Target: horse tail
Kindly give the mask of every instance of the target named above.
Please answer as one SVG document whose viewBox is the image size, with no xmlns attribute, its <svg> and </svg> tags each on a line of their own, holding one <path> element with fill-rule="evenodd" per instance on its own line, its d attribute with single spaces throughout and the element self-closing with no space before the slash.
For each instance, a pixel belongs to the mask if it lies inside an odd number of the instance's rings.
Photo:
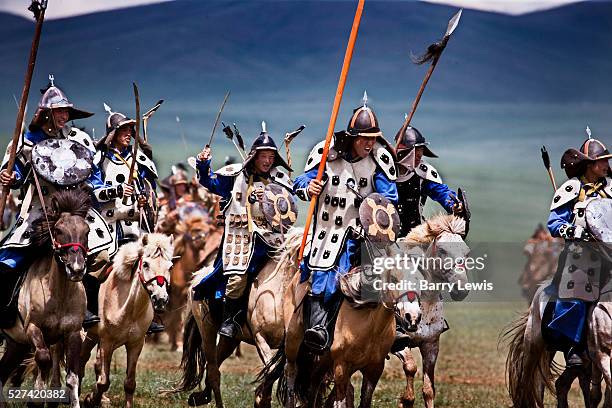
<svg viewBox="0 0 612 408">
<path fill-rule="evenodd" d="M 192 390 L 200 384 L 204 376 L 206 367 L 206 358 L 202 344 L 202 338 L 195 317 L 190 311 L 185 322 L 183 334 L 183 352 L 180 367 L 182 370 L 182 375 L 178 387 L 173 392 L 179 392 Z"/>
<path fill-rule="evenodd" d="M 538 307 L 532 307 L 538 303 L 533 302 L 531 308 L 508 326 L 501 337 L 510 345 L 506 362 L 506 372 L 508 389 L 514 408 L 544 408 L 544 387 L 554 393 L 554 387 L 551 380 L 553 373 L 553 353 L 547 350 L 541 336 L 533 332 L 533 321 L 529 313 L 539 313 Z"/>
<path fill-rule="evenodd" d="M 287 387 L 284 369 L 287 360 L 285 352 L 284 340 L 275 354 L 265 365 L 256 376 L 254 383 L 259 383 L 256 391 L 256 395 L 260 393 L 261 391 L 272 387 L 275 381 L 279 381 L 277 389 L 277 398 L 284 406 L 287 399 Z"/>
</svg>

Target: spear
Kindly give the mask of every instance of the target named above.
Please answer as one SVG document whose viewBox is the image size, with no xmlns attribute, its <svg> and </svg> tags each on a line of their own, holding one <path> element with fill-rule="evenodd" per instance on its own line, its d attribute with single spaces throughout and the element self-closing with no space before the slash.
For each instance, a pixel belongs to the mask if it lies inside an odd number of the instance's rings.
<svg viewBox="0 0 612 408">
<path fill-rule="evenodd" d="M 230 91 L 227 91 L 221 106 L 216 116 L 215 120 L 211 134 L 209 141 L 206 147 L 211 147 L 212 143 L 217 126 L 218 126 L 219 120 L 226 104 L 230 95 Z"/>
<path fill-rule="evenodd" d="M 135 118 L 135 133 L 133 149 L 132 154 L 132 163 L 131 161 L 129 176 L 127 185 L 133 185 L 134 179 L 134 174 L 137 156 L 138 152 L 140 123 L 140 106 L 139 93 L 138 88 L 135 82 L 133 82 L 133 86 L 135 101 L 136 113 Z M 127 205 L 129 197 L 123 197 L 123 205 Z"/>
<path fill-rule="evenodd" d="M 345 53 L 343 64 L 336 92 L 332 111 L 328 127 L 324 146 L 320 163 L 318 169 L 316 180 L 321 181 L 325 168 L 330 145 L 334 130 L 343 93 L 351 62 L 355 44 L 357 37 L 365 0 L 359 0 L 355 14 L 347 47 Z M 306 243 L 307 241 L 313 215 L 316 207 L 317 197 L 313 196 L 310 201 L 310 206 L 306 217 L 306 221 L 298 258 L 298 263 L 302 260 Z"/>
<path fill-rule="evenodd" d="M 157 103 L 142 116 L 143 130 L 143 138 L 145 143 L 148 142 L 147 124 L 148 120 L 159 108 L 164 101 L 163 99 L 157 101 Z"/>
<path fill-rule="evenodd" d="M 184 133 L 179 116 L 176 116 L 176 121 L 179 127 L 180 134 L 184 149 L 186 155 L 188 151 L 185 137 Z"/>
<path fill-rule="evenodd" d="M 460 9 L 449 21 L 446 31 L 442 40 L 438 42 L 431 44 L 424 55 L 416 59 L 414 62 L 419 65 L 423 64 L 431 60 L 431 64 L 425 76 L 413 103 L 410 112 L 406 118 L 398 135 L 402 135 L 410 124 L 428 82 L 452 34 L 457 27 L 462 14 L 462 9 Z M 396 150 L 400 143 L 401 136 L 396 142 Z"/>
<path fill-rule="evenodd" d="M 47 6 L 47 0 L 33 0 L 28 9 L 33 12 L 36 19 L 36 23 L 34 35 L 31 46 L 29 58 L 23 87 L 12 140 L 9 151 L 9 158 L 6 169 L 8 174 L 12 174 L 14 166 L 17 146 L 19 142 L 28 96 L 36 60 L 45 13 Z M 0 227 L 3 226 L 2 216 L 6 203 L 7 196 L 10 190 L 10 186 L 3 186 L 0 201 Z"/>
<path fill-rule="evenodd" d="M 549 154 L 548 153 L 545 146 L 542 146 L 541 150 L 542 158 L 545 167 L 548 173 L 550 180 L 555 191 L 557 190 L 557 186 L 555 180 L 553 170 L 551 166 Z"/>
</svg>

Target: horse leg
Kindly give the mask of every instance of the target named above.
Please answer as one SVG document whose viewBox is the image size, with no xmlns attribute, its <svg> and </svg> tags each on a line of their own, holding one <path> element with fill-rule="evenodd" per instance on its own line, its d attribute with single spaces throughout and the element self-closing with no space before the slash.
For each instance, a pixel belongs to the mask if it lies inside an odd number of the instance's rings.
<svg viewBox="0 0 612 408">
<path fill-rule="evenodd" d="M 92 406 L 96 407 L 99 406 L 103 395 L 108 389 L 110 385 L 110 368 L 113 351 L 111 344 L 105 342 L 104 339 L 100 339 L 100 342 L 98 346 L 98 350 L 97 359 L 95 367 L 96 371 L 96 382 L 93 394 L 88 394 L 84 401 L 86 406 Z"/>
<path fill-rule="evenodd" d="M 284 371 L 285 379 L 286 377 L 287 396 L 285 406 L 285 408 L 296 408 L 295 388 L 295 384 L 297 376 L 297 365 L 296 361 L 287 360 Z"/>
<path fill-rule="evenodd" d="M 577 370 L 572 368 L 566 368 L 563 372 L 558 378 L 555 382 L 555 386 L 557 401 L 557 408 L 568 408 L 568 394 L 570 390 L 573 380 L 578 376 Z"/>
<path fill-rule="evenodd" d="M 75 408 L 79 407 L 79 382 L 80 360 L 82 339 L 81 338 L 80 331 L 75 331 L 68 334 L 65 338 L 65 342 L 64 347 L 66 351 L 66 385 L 68 388 L 70 396 L 70 404 L 71 408 Z"/>
<path fill-rule="evenodd" d="M 255 337 L 255 343 L 257 351 L 264 365 L 268 363 L 272 357 L 272 352 L 270 347 L 261 332 L 257 332 L 254 337 Z M 269 387 L 261 388 L 256 390 L 255 400 L 254 404 L 255 408 L 267 408 L 271 407 L 272 395 L 273 384 Z"/>
<path fill-rule="evenodd" d="M 2 391 L 2 386 L 6 384 L 9 379 L 12 378 L 12 385 L 19 386 L 23 379 L 23 374 L 26 367 L 22 363 L 29 353 L 30 349 L 29 345 L 23 345 L 15 342 L 7 338 L 5 351 L 0 361 L 0 391 Z M 14 380 L 17 378 L 19 379 L 18 383 Z"/>
<path fill-rule="evenodd" d="M 406 387 L 403 394 L 400 398 L 398 408 L 412 408 L 414 405 L 415 399 L 414 380 L 418 370 L 415 360 L 410 348 L 407 348 L 396 354 L 402 362 L 402 366 L 406 379 Z"/>
<path fill-rule="evenodd" d="M 60 363 L 64 356 L 63 343 L 59 342 L 49 347 L 52 357 L 52 365 L 51 372 L 50 387 L 55 388 L 59 388 L 61 385 L 61 365 Z M 55 407 L 59 406 L 59 403 L 55 402 L 51 402 L 47 403 L 47 407 Z"/>
<path fill-rule="evenodd" d="M 85 369 L 88 361 L 90 360 L 91 352 L 98 342 L 98 338 L 94 335 L 88 332 L 87 332 L 81 346 L 80 364 L 79 377 L 79 381 L 81 381 L 85 374 Z"/>
<path fill-rule="evenodd" d="M 422 392 L 425 405 L 426 408 L 434 408 L 435 390 L 435 382 L 434 377 L 435 367 L 439 350 L 439 341 L 428 343 L 424 343 L 420 347 L 423 363 L 423 388 Z"/>
<path fill-rule="evenodd" d="M 384 359 L 381 363 L 375 364 L 375 366 L 362 371 L 363 377 L 361 391 L 359 408 L 370 408 L 372 405 L 372 400 L 374 391 L 378 381 L 384 369 Z"/>
<path fill-rule="evenodd" d="M 348 395 L 348 385 L 350 381 L 350 374 L 348 373 L 347 366 L 342 361 L 334 362 L 334 386 L 335 392 L 330 396 L 333 397 L 333 408 L 349 408 Z"/>
<path fill-rule="evenodd" d="M 44 341 L 44 337 L 41 331 L 37 326 L 31 324 L 27 330 L 27 333 L 35 349 L 34 358 L 39 370 L 35 384 L 37 389 L 41 389 L 45 388 L 45 383 L 47 382 L 52 364 L 52 360 L 50 351 Z"/>
<path fill-rule="evenodd" d="M 137 342 L 127 345 L 126 344 L 127 358 L 126 377 L 124 383 L 124 387 L 126 403 L 126 408 L 132 408 L 133 404 L 134 394 L 136 386 L 136 370 L 138 359 L 144 345 L 144 337 Z"/>
<path fill-rule="evenodd" d="M 601 386 L 602 375 L 597 363 L 594 360 L 591 365 L 591 384 L 589 396 L 589 405 L 584 404 L 589 407 L 597 407 L 601 401 L 602 397 Z"/>
</svg>

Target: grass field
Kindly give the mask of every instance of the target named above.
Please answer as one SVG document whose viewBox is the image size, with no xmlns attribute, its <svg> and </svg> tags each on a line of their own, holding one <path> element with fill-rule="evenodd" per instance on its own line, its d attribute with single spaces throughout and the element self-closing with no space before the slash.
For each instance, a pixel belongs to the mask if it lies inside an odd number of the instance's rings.
<svg viewBox="0 0 612 408">
<path fill-rule="evenodd" d="M 504 376 L 505 346 L 498 347 L 498 336 L 504 326 L 516 317 L 524 307 L 524 303 L 490 303 L 475 302 L 448 305 L 446 313 L 451 329 L 442 335 L 441 350 L 436 371 L 436 407 L 506 407 L 511 405 L 506 390 Z M 170 388 L 179 375 L 178 366 L 181 354 L 168 351 L 168 346 L 162 345 L 146 345 L 139 363 L 136 396 L 136 407 L 179 407 L 186 406 L 187 393 L 161 396 L 161 390 Z M 230 359 L 223 365 L 223 397 L 227 408 L 240 408 L 252 406 L 254 386 L 251 382 L 261 365 L 253 348 L 243 346 L 243 357 Z M 383 376 L 374 394 L 374 407 L 394 407 L 405 382 L 399 361 L 394 357 L 387 361 Z M 125 354 L 121 351 L 116 353 L 112 367 L 110 398 L 112 407 L 123 406 L 123 384 L 125 361 Z M 93 383 L 93 369 L 88 367 L 83 393 L 90 391 Z M 420 390 L 421 383 L 420 378 L 417 382 L 417 406 L 423 406 Z M 577 405 L 581 395 L 573 389 L 572 400 Z M 549 406 L 554 406 L 552 398 L 548 398 Z M 279 406 L 275 400 L 275 407 Z"/>
</svg>

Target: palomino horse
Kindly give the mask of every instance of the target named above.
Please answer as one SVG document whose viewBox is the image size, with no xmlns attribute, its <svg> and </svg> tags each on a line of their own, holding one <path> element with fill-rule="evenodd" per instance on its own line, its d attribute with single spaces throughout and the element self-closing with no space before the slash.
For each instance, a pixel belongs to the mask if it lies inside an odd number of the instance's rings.
<svg viewBox="0 0 612 408">
<path fill-rule="evenodd" d="M 97 380 L 93 394 L 88 394 L 84 401 L 86 406 L 99 406 L 103 393 L 107 391 L 110 385 L 110 367 L 113 351 L 124 345 L 127 352 L 127 366 L 124 387 L 127 408 L 132 407 L 136 382 L 136 365 L 144 344 L 146 332 L 153 318 L 154 311 L 163 311 L 168 301 L 168 287 L 172 262 L 173 247 L 172 238 L 162 234 L 145 234 L 136 242 L 132 242 L 121 246 L 113 261 L 112 270 L 105 282 L 101 285 L 99 293 L 99 312 L 101 321 L 93 328 L 89 330 L 83 345 L 81 376 L 92 349 L 98 343 L 98 348 L 95 369 Z"/>
<path fill-rule="evenodd" d="M 35 388 L 43 388 L 48 379 L 52 365 L 60 367 L 57 359 L 60 353 L 58 347 L 63 346 L 67 356 L 66 373 L 66 384 L 69 389 L 71 407 L 79 407 L 78 389 L 79 385 L 78 375 L 81 344 L 80 331 L 86 308 L 86 300 L 84 288 L 81 281 L 86 271 L 86 261 L 89 227 L 85 217 L 91 205 L 89 194 L 82 189 L 56 191 L 51 197 L 51 206 L 48 214 L 48 223 L 44 216 L 34 221 L 33 243 L 40 255 L 29 268 L 19 294 L 18 302 L 19 318 L 13 327 L 3 331 L 9 339 L 6 350 L 0 362 L 0 389 L 12 373 L 30 352 L 32 345 L 35 349 L 34 358 L 38 371 Z M 52 386 L 59 387 L 59 376 L 53 376 Z M 51 354 L 50 345 L 55 349 Z"/>
<path fill-rule="evenodd" d="M 164 321 L 172 351 L 179 350 L 179 343 L 182 343 L 181 336 L 190 285 L 193 273 L 197 270 L 203 260 L 216 253 L 221 241 L 222 229 L 214 227 L 213 222 L 206 213 L 190 215 L 185 220 L 181 219 L 176 226 L 174 233 L 174 255 L 176 259 L 171 272 L 172 285 L 170 289 L 170 297 L 166 312 L 164 314 Z"/>
<path fill-rule="evenodd" d="M 340 305 L 335 326 L 333 340 L 330 351 L 319 357 L 308 354 L 301 344 L 303 337 L 303 300 L 308 290 L 308 284 L 299 284 L 299 276 L 295 276 L 285 294 L 284 311 L 286 330 L 286 337 L 284 345 L 260 374 L 259 378 L 263 385 L 270 386 L 275 380 L 280 378 L 279 395 L 285 407 L 295 407 L 298 402 L 312 406 L 321 406 L 326 387 L 332 380 L 334 386 L 325 406 L 342 407 L 352 407 L 354 402 L 353 388 L 349 380 L 357 370 L 363 374 L 359 407 L 371 407 L 374 390 L 384 368 L 385 361 L 394 340 L 397 304 L 404 297 L 405 293 L 390 286 L 383 288 L 379 302 L 368 308 L 354 308 L 350 302 L 344 302 Z M 450 216 L 441 216 L 430 222 L 431 242 L 435 238 L 441 250 L 445 250 L 442 242 L 464 242 L 456 235 L 465 231 L 465 223 L 462 219 Z M 401 280 L 405 271 L 394 269 L 388 271 L 388 281 Z M 410 297 L 402 309 L 407 310 L 413 305 L 414 297 Z M 418 325 L 422 320 L 419 315 L 412 323 Z"/>
<path fill-rule="evenodd" d="M 598 406 L 589 404 L 589 387 L 591 378 L 590 367 L 567 369 L 562 372 L 558 366 L 553 362 L 555 352 L 548 349 L 541 331 L 543 314 L 550 297 L 544 290 L 552 282 L 549 280 L 542 283 L 536 292 L 530 306 L 529 310 L 512 323 L 502 335 L 509 343 L 509 349 L 506 361 L 506 371 L 509 394 L 515 408 L 544 408 L 544 393 L 545 389 L 556 395 L 558 408 L 568 408 L 567 398 L 573 380 L 578 377 L 584 400 L 585 407 Z M 589 330 L 592 331 L 593 322 L 590 316 L 589 321 Z M 560 375 L 553 386 L 553 378 L 556 374 Z M 609 338 L 609 330 L 605 335 Z M 610 323 L 610 316 L 606 318 Z M 612 327 L 609 323 L 608 328 Z"/>
<path fill-rule="evenodd" d="M 531 237 L 525 244 L 523 251 L 527 257 L 527 261 L 518 282 L 521 287 L 523 295 L 530 303 L 540 283 L 545 280 L 550 279 L 556 271 L 558 258 L 563 246 L 562 240 L 552 237 L 548 231 L 540 224 Z"/>
<path fill-rule="evenodd" d="M 258 274 L 250 289 L 246 319 L 239 336 L 233 341 L 221 336 L 217 344 L 217 333 L 221 322 L 215 320 L 211 311 L 213 304 L 205 301 L 191 301 L 191 312 L 185 323 L 183 355 L 181 364 L 183 375 L 178 391 L 190 390 L 199 385 L 205 376 L 205 390 L 190 394 L 189 405 L 201 405 L 210 402 L 214 393 L 216 407 L 223 407 L 220 385 L 221 381 L 219 368 L 225 359 L 229 357 L 238 344 L 242 341 L 255 345 L 262 362 L 267 363 L 272 357 L 271 349 L 281 347 L 284 336 L 283 307 L 283 295 L 293 275 L 298 271 L 295 265 L 303 231 L 296 228 L 288 232 L 283 246 L 284 250 L 268 262 Z M 255 400 L 255 407 L 271 407 L 272 386 L 268 387 L 258 388 Z M 195 275 L 192 285 L 199 282 L 201 275 Z"/>
<path fill-rule="evenodd" d="M 392 256 L 406 252 L 404 248 L 416 245 L 424 249 L 423 258 L 430 265 L 424 265 L 420 268 L 426 282 L 435 283 L 454 283 L 450 296 L 454 300 L 461 300 L 467 296 L 467 291 L 459 289 L 460 283 L 464 288 L 468 278 L 464 268 L 455 262 L 458 259 L 464 259 L 470 251 L 462 237 L 465 233 L 465 220 L 451 215 L 438 215 L 411 230 L 407 236 L 388 248 L 388 253 Z M 422 290 L 420 294 L 420 302 L 422 317 L 415 331 L 408 334 L 410 338 L 409 346 L 403 350 L 394 354 L 401 360 L 407 383 L 405 390 L 400 399 L 399 408 L 413 407 L 415 398 L 414 381 L 417 371 L 417 367 L 410 348 L 418 347 L 422 357 L 423 382 L 422 391 L 425 407 L 430 408 L 434 406 L 435 392 L 434 374 L 439 350 L 440 336 L 448 327 L 444 318 L 443 307 L 440 290 Z"/>
</svg>

